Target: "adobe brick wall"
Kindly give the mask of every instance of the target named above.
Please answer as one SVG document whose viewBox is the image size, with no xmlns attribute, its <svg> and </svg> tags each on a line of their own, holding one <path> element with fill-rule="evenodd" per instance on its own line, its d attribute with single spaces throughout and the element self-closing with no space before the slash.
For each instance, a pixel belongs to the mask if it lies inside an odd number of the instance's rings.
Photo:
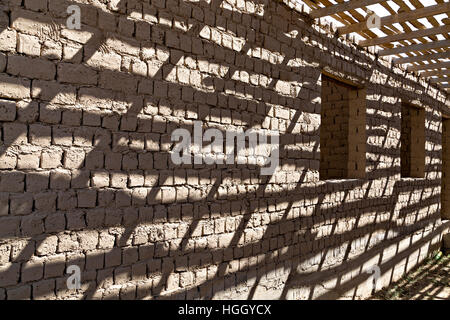
<svg viewBox="0 0 450 320">
<path fill-rule="evenodd" d="M 442 188 L 441 197 L 442 205 L 441 216 L 446 219 L 450 219 L 450 118 L 443 118 L 442 129 L 442 166 L 443 170 L 442 175 Z"/>
<path fill-rule="evenodd" d="M 438 90 L 343 40 L 336 39 L 285 4 L 266 0 L 245 1 L 117 0 L 112 1 L 6 0 L 0 4 L 0 299 L 123 299 L 174 298 L 274 299 L 365 298 L 371 293 L 372 281 L 365 268 L 380 266 L 383 286 L 395 280 L 431 253 L 449 226 L 440 220 L 442 115 L 449 115 L 449 102 Z M 319 180 L 322 69 L 365 89 L 365 177 L 330 181 Z M 176 166 L 170 161 L 171 133 L 180 126 L 192 130 L 194 120 L 200 120 L 205 128 L 217 128 L 224 132 L 251 128 L 276 130 L 280 135 L 280 164 L 273 176 L 261 176 L 258 164 Z M 423 179 L 400 178 L 401 101 L 418 101 L 425 112 L 425 174 Z M 82 8 L 82 31 L 65 29 L 66 6 L 76 3 Z M 66 268 L 74 264 L 82 269 L 82 289 L 68 291 Z"/>
</svg>

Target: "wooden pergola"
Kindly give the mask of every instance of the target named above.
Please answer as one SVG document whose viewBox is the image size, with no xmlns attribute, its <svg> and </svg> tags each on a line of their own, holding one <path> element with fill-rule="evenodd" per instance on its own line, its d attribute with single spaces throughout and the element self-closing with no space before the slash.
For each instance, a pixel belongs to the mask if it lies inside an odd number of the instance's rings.
<svg viewBox="0 0 450 320">
<path fill-rule="evenodd" d="M 336 0 L 332 2 L 328 0 L 302 0 L 310 9 L 309 16 L 314 19 L 320 19 L 328 16 L 333 18 L 344 25 L 336 29 L 339 36 L 355 33 L 364 38 L 356 43 L 362 47 L 376 47 L 378 56 L 391 56 L 393 64 L 404 65 L 408 71 L 415 72 L 421 76 L 429 79 L 431 83 L 438 85 L 441 89 L 450 92 L 450 18 L 450 2 L 446 0 L 435 0 L 436 4 L 426 7 L 418 0 L 393 0 L 389 1 L 371 0 Z M 367 21 L 372 12 L 366 7 L 375 4 L 379 4 L 391 14 L 381 18 L 375 29 L 384 32 L 383 36 L 377 35 L 374 31 L 373 24 L 368 24 Z M 435 15 L 446 14 L 447 16 L 439 22 Z M 426 19 L 431 27 L 427 26 L 418 19 Z M 391 5 L 394 2 L 399 8 L 396 12 Z M 401 29 L 395 26 L 397 23 L 401 25 Z M 361 10 L 355 9 L 361 9 L 366 13 L 361 15 Z M 441 40 L 436 36 L 442 35 Z M 409 6 L 406 1 L 414 7 Z"/>
</svg>

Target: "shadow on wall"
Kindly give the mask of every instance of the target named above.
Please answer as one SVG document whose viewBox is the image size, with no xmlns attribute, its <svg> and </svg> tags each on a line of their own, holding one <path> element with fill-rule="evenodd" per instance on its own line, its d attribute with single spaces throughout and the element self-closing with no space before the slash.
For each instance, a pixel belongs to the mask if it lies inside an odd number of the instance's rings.
<svg viewBox="0 0 450 320">
<path fill-rule="evenodd" d="M 82 4 L 82 31 L 65 30 L 66 7 L 72 2 L 49 0 L 43 9 L 30 4 L 23 7 L 5 6 L 0 39 L 7 39 L 0 46 L 0 88 L 2 112 L 0 251 L 0 298 L 102 298 L 106 299 L 183 298 L 274 298 L 305 299 L 366 297 L 372 290 L 368 266 L 380 266 L 383 285 L 393 281 L 435 249 L 446 226 L 440 222 L 440 153 L 436 150 L 427 151 L 426 179 L 400 180 L 399 154 L 400 110 L 398 102 L 385 102 L 383 95 L 395 99 L 396 89 L 388 83 L 368 85 L 367 142 L 367 179 L 319 181 L 320 67 L 329 61 L 362 73 L 369 80 L 375 71 L 389 73 L 388 69 L 357 56 L 361 64 L 335 58 L 333 48 L 322 52 L 319 60 L 314 42 L 322 38 L 331 48 L 338 43 L 314 31 L 301 18 L 291 25 L 291 12 L 282 5 L 266 1 L 246 2 L 245 14 L 225 2 L 145 1 L 119 1 L 118 5 Z M 224 132 L 241 128 L 260 128 L 280 131 L 280 164 L 273 176 L 261 176 L 259 165 L 175 165 L 170 161 L 172 131 L 182 126 L 192 132 L 194 119 Z M 427 113 L 427 142 L 440 148 L 440 123 L 433 110 Z M 67 290 L 65 270 L 70 265 L 81 266 L 83 287 L 76 291 Z"/>
</svg>

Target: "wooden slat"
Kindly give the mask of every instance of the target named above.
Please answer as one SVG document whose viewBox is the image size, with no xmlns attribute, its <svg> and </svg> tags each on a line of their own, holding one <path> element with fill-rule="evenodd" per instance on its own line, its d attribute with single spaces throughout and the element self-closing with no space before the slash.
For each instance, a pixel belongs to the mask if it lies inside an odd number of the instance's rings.
<svg viewBox="0 0 450 320">
<path fill-rule="evenodd" d="M 439 76 L 450 75 L 450 70 L 446 69 L 448 70 L 438 70 L 428 71 L 420 73 L 420 76 L 424 77 L 435 76 Z"/>
<path fill-rule="evenodd" d="M 355 10 L 351 10 L 347 13 L 343 12 L 333 15 L 333 18 L 344 24 L 344 25 L 353 24 L 355 19 L 359 22 L 366 21 L 366 18 L 364 17 Z M 336 5 L 327 0 L 314 0 L 314 3 L 308 0 L 304 0 L 311 8 L 318 9 L 318 2 L 328 7 L 331 7 Z M 388 35 L 396 34 L 403 32 L 392 25 L 388 26 L 381 26 L 381 31 Z M 377 38 L 377 35 L 370 30 L 363 30 L 361 31 L 357 31 L 356 33 L 367 39 Z M 393 16 L 397 12 L 393 10 L 388 2 L 382 2 L 379 4 L 383 7 Z M 403 11 L 410 11 L 411 9 L 401 0 L 394 0 L 394 2 L 398 4 Z M 417 20 L 410 21 L 412 25 L 418 29 L 423 29 L 426 27 Z M 391 43 L 379 45 L 386 49 L 392 49 L 392 45 Z M 401 25 L 404 30 L 412 31 L 404 21 Z M 427 43 L 430 41 L 425 38 L 419 38 L 418 41 L 423 43 Z M 411 44 L 407 41 L 403 40 L 399 43 L 405 46 L 409 46 Z M 419 51 L 424 54 L 429 54 L 434 52 L 427 50 Z M 429 36 L 433 41 L 437 41 L 436 36 Z M 344 2 L 343 0 L 336 0 L 340 6 Z M 407 51 L 406 55 L 411 55 L 413 54 Z M 443 49 L 433 49 L 436 51 L 440 51 Z M 350 14 L 352 18 L 349 17 Z"/>
<path fill-rule="evenodd" d="M 408 4 L 403 0 L 391 0 L 400 7 L 400 11 L 392 9 L 393 4 L 387 1 L 355 0 L 309 0 L 303 0 L 311 9 L 310 17 L 317 18 L 329 15 L 346 26 L 338 28 L 341 34 L 353 32 L 365 38 L 360 44 L 364 46 L 379 45 L 382 49 L 377 54 L 381 56 L 394 55 L 399 57 L 392 62 L 396 64 L 415 63 L 411 68 L 418 72 L 423 77 L 437 76 L 441 78 L 433 79 L 433 83 L 438 84 L 449 81 L 446 76 L 450 76 L 448 62 L 440 59 L 449 59 L 450 45 L 450 30 L 445 25 L 450 25 L 450 19 L 442 20 L 443 26 L 441 26 L 434 16 L 442 13 L 450 15 L 450 4 L 448 0 L 436 0 L 437 5 L 426 7 L 418 0 L 409 0 Z M 367 12 L 367 5 L 378 3 L 391 15 L 381 18 L 381 25 L 379 29 L 386 35 L 380 38 L 366 26 L 367 17 L 355 9 L 361 8 Z M 421 18 L 427 19 L 434 29 L 430 28 L 419 20 Z M 441 34 L 446 38 L 442 41 L 436 36 Z M 394 23 L 399 23 L 401 27 L 395 27 Z M 399 54 L 406 54 L 407 56 L 401 58 Z M 438 70 L 434 67 L 447 68 Z M 442 91 L 449 90 L 441 87 Z M 400 47 L 393 48 L 394 44 Z M 435 70 L 424 71 L 430 68 Z"/>
<path fill-rule="evenodd" d="M 450 3 L 446 3 L 444 4 L 439 4 L 411 11 L 389 16 L 383 17 L 380 19 L 381 25 L 390 25 L 394 23 L 399 23 L 404 22 L 409 20 L 413 20 L 421 18 L 448 12 L 450 11 Z M 366 21 L 355 24 L 345 26 L 338 28 L 339 34 L 345 34 L 357 31 L 365 30 L 369 29 L 367 25 Z"/>
<path fill-rule="evenodd" d="M 332 15 L 338 13 L 353 10 L 351 9 L 361 8 L 370 5 L 382 2 L 387 0 L 358 0 L 354 1 L 350 1 L 318 9 L 316 9 L 310 12 L 310 16 L 313 18 L 319 18 Z"/>
<path fill-rule="evenodd" d="M 402 33 L 390 36 L 375 38 L 373 39 L 363 40 L 358 43 L 359 45 L 364 47 L 378 45 L 386 43 L 394 42 L 402 40 L 412 39 L 422 37 L 433 35 L 441 34 L 445 34 L 450 32 L 450 25 L 445 25 L 436 28 L 432 28 Z"/>
<path fill-rule="evenodd" d="M 442 88 L 450 88 L 450 84 L 437 84 Z"/>
<path fill-rule="evenodd" d="M 416 62 L 427 61 L 439 59 L 443 59 L 450 58 L 450 51 L 446 51 L 444 52 L 435 53 L 433 54 L 421 55 L 410 57 L 404 57 L 392 59 L 395 64 L 402 64 Z"/>
<path fill-rule="evenodd" d="M 437 77 L 439 78 L 434 78 L 430 79 L 430 82 L 433 83 L 447 82 L 450 81 L 450 77 Z"/>
<path fill-rule="evenodd" d="M 413 20 L 409 22 L 418 29 L 423 29 L 427 27 L 418 20 Z M 431 17 L 424 18 L 434 26 L 432 27 L 438 27 L 440 24 L 434 16 L 429 16 Z M 419 9 L 424 7 L 422 3 L 418 0 L 408 0 L 413 5 L 414 9 Z M 402 6 L 403 10 L 407 11 L 412 10 L 406 5 L 404 0 L 394 0 L 394 2 L 403 4 Z M 445 50 L 444 48 L 439 48 L 435 49 L 426 51 L 422 51 L 422 53 L 431 54 L 437 52 L 441 52 Z M 433 41 L 439 41 L 440 39 L 435 36 L 428 36 Z M 449 1 L 447 0 L 435 0 L 438 4 L 442 4 Z M 444 39 L 450 39 L 450 37 L 448 34 L 444 34 Z M 445 24 L 450 24 L 450 23 L 446 23 L 443 19 L 442 23 Z M 429 42 L 427 40 L 420 42 Z"/>
<path fill-rule="evenodd" d="M 346 25 L 355 23 L 355 19 L 359 22 L 366 21 L 366 18 L 356 10 L 349 10 L 348 13 L 343 12 L 333 15 L 333 19 L 334 18 Z M 401 32 L 394 26 L 389 26 L 389 28 L 385 27 L 386 26 L 381 26 L 381 31 L 388 35 L 392 35 Z M 365 39 L 370 38 L 375 38 L 378 36 L 370 30 L 362 30 L 362 31 L 355 32 L 360 35 Z M 391 14 L 395 14 L 395 11 L 389 6 L 387 2 L 382 2 L 381 5 L 387 9 Z M 335 6 L 330 1 L 326 0 L 320 0 L 318 1 L 328 7 Z M 343 0 L 335 0 L 340 4 L 346 3 Z M 381 45 L 387 48 L 392 46 L 391 44 Z M 400 42 L 405 45 L 410 44 L 405 41 Z M 424 41 L 427 42 L 427 40 Z"/>
<path fill-rule="evenodd" d="M 414 9 L 413 10 L 424 8 L 424 6 L 420 1 L 416 0 L 409 0 L 409 1 L 412 5 Z M 434 27 L 439 27 L 440 25 L 438 21 L 433 17 L 435 16 L 431 16 L 426 18 L 427 21 Z M 412 23 L 416 28 L 421 29 L 425 28 L 425 26 L 417 20 L 413 20 L 409 22 Z M 436 37 L 432 36 L 430 37 L 433 41 L 437 41 L 439 39 Z M 446 33 L 444 36 L 446 39 L 450 39 Z M 442 4 L 443 2 L 436 1 L 438 2 L 436 3 L 440 3 Z M 407 5 L 406 8 L 410 8 Z M 419 24 L 419 28 L 417 25 L 415 24 Z M 411 11 L 409 10 L 404 10 L 407 11 Z"/>
<path fill-rule="evenodd" d="M 429 70 L 446 68 L 450 68 L 450 62 L 439 62 L 437 63 L 425 64 L 409 66 L 406 70 L 410 71 Z"/>
<path fill-rule="evenodd" d="M 366 21 L 366 17 L 365 17 L 355 10 L 349 10 L 348 13 L 344 12 L 338 13 L 332 16 L 337 20 L 341 22 L 345 25 L 354 24 L 356 19 L 358 24 L 360 22 Z M 392 35 L 402 32 L 393 25 L 390 26 L 381 26 L 380 30 L 388 35 Z M 376 38 L 378 36 L 370 30 L 363 30 L 355 32 L 363 37 L 363 38 L 368 39 Z M 384 7 L 390 14 L 397 14 L 390 6 L 388 2 L 381 2 L 380 5 Z M 321 3 L 327 7 L 336 6 L 327 0 L 313 0 Z M 304 0 L 310 7 L 315 8 L 318 6 L 316 3 L 312 4 L 309 0 Z M 418 22 L 413 22 L 413 25 L 420 29 L 425 27 Z M 387 48 L 392 48 L 392 44 L 384 44 L 380 47 Z M 409 30 L 408 24 L 402 23 L 401 25 L 405 30 Z M 344 0 L 334 0 L 338 2 L 338 5 L 345 3 Z M 400 43 L 404 45 L 409 45 L 408 41 L 401 41 Z M 424 42 L 428 42 L 428 39 L 418 39 L 419 41 Z"/>
<path fill-rule="evenodd" d="M 412 10 L 420 9 L 424 7 L 420 2 L 416 4 L 415 0 L 410 0 L 411 4 L 412 4 L 414 9 L 412 9 L 402 0 L 394 0 L 392 1 L 400 7 L 397 11 L 392 10 L 388 10 L 391 15 L 394 14 L 404 12 L 409 12 Z M 414 27 L 419 30 L 426 29 L 426 26 L 418 20 L 410 20 L 409 23 Z M 408 23 L 402 22 L 400 24 L 404 31 L 404 32 L 408 32 L 412 31 Z M 425 38 L 418 38 L 417 41 L 423 43 L 429 42 L 429 40 Z M 438 41 L 439 39 L 435 36 L 428 36 L 433 41 Z M 388 7 L 391 8 L 388 2 L 380 4 L 384 7 Z M 426 49 L 425 51 L 421 51 L 421 53 L 426 54 L 434 53 Z M 438 27 L 439 25 L 436 20 L 436 26 L 434 23 L 433 26 Z M 435 49 L 435 51 L 440 51 L 443 49 Z M 432 16 L 431 18 L 434 22 L 435 19 Z M 411 56 L 411 53 L 407 53 L 407 55 Z M 406 45 L 410 45 L 408 42 Z M 403 44 L 404 41 L 400 42 Z M 401 33 L 400 31 L 396 33 Z"/>
<path fill-rule="evenodd" d="M 390 2 L 384 2 L 379 4 L 388 11 L 390 15 L 394 15 L 401 12 L 407 12 L 412 10 L 405 4 L 403 0 L 394 0 L 392 1 L 400 7 L 397 11 L 392 8 Z M 412 25 L 419 30 L 427 28 L 419 21 L 417 20 L 409 21 Z M 404 32 L 408 32 L 413 31 L 407 22 L 403 22 L 399 24 L 403 28 Z M 430 41 L 425 38 L 415 39 L 420 43 L 426 43 Z M 407 41 L 403 40 L 404 41 L 400 41 L 400 45 L 409 46 L 411 43 Z M 392 44 L 384 44 L 380 45 L 382 47 L 390 50 L 389 45 L 392 49 Z M 439 41 L 434 35 L 429 37 L 434 41 Z M 421 53 L 426 54 L 433 53 L 428 51 L 420 51 Z M 402 31 L 397 29 L 396 33 L 401 33 Z M 413 54 L 409 52 L 407 54 L 409 57 Z M 389 28 L 396 28 L 392 24 Z M 435 49 L 436 51 L 440 51 L 442 49 Z M 376 38 L 375 36 L 370 38 Z M 381 31 L 384 32 L 382 28 Z M 390 35 L 389 33 L 385 35 Z M 386 27 L 383 28 L 386 29 Z"/>
<path fill-rule="evenodd" d="M 350 10 L 349 14 L 344 12 L 338 13 L 332 16 L 333 18 L 345 25 L 351 24 L 355 23 L 355 19 L 357 22 L 365 21 L 365 17 L 357 12 L 356 10 Z M 370 30 L 364 30 L 366 31 L 356 32 L 364 38 L 373 38 L 377 35 Z M 321 3 L 327 7 L 333 6 L 334 4 L 327 0 L 320 0 L 316 2 Z M 308 0 L 304 0 L 310 7 L 318 9 L 318 4 L 312 2 Z M 395 33 L 382 26 L 382 31 L 389 35 Z M 343 0 L 336 0 L 339 4 L 344 3 Z"/>
<path fill-rule="evenodd" d="M 389 49 L 382 50 L 378 52 L 378 55 L 383 56 L 392 55 L 396 54 L 416 51 L 420 51 L 439 48 L 445 48 L 450 46 L 450 40 L 440 40 L 440 41 L 424 43 L 422 44 L 417 44 Z"/>
</svg>

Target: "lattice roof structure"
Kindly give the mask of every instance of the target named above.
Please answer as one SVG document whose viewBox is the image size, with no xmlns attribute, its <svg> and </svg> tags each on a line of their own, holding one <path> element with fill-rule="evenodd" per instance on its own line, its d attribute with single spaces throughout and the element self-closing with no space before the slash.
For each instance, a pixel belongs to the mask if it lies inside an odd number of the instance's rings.
<svg viewBox="0 0 450 320">
<path fill-rule="evenodd" d="M 423 77 L 428 78 L 431 83 L 435 84 L 445 91 L 450 92 L 450 6 L 450 2 L 443 0 L 394 0 L 390 1 L 370 0 L 301 0 L 297 1 L 306 5 L 306 10 L 312 19 L 324 19 L 331 18 L 340 25 L 336 31 L 338 36 L 354 36 L 359 39 L 356 43 L 362 47 L 374 47 L 376 53 L 380 56 L 390 57 L 395 65 L 402 65 L 409 71 L 414 72 Z M 373 9 L 374 5 L 389 14 L 381 17 L 377 20 L 374 19 L 376 13 Z"/>
</svg>

